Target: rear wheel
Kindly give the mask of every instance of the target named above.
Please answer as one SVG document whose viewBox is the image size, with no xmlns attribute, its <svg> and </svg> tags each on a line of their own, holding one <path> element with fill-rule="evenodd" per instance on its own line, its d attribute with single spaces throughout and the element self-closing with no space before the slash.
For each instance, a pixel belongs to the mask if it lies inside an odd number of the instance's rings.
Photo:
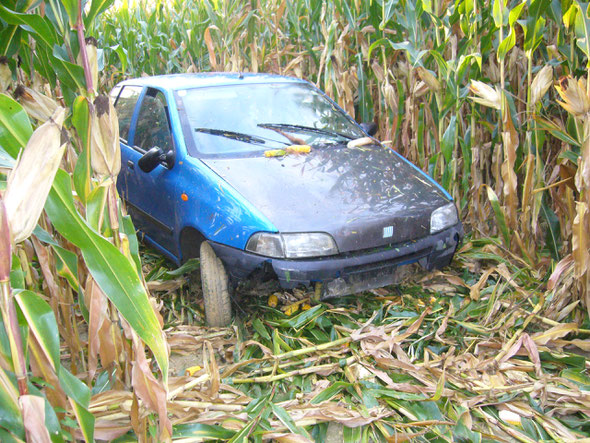
<svg viewBox="0 0 590 443">
<path fill-rule="evenodd" d="M 231 303 L 229 289 L 229 280 L 223 264 L 207 241 L 203 241 L 200 246 L 200 259 L 201 279 L 207 325 L 213 327 L 218 327 L 227 326 L 231 321 Z"/>
</svg>

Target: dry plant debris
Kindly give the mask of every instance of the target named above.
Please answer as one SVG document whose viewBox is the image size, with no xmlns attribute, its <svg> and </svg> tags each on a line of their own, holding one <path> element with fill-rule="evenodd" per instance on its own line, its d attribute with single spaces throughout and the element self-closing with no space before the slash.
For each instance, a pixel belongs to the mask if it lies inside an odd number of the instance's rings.
<svg viewBox="0 0 590 443">
<path fill-rule="evenodd" d="M 312 296 L 299 291 L 280 298 L 279 306 L 269 306 L 268 297 L 236 296 L 247 310 L 241 313 L 231 328 L 209 329 L 199 325 L 201 312 L 197 296 L 189 299 L 182 289 L 164 296 L 163 303 L 170 325 L 166 331 L 171 351 L 172 368 L 180 356 L 183 365 L 194 368 L 189 376 L 178 366 L 169 381 L 167 401 L 175 439 L 193 439 L 305 441 L 324 441 L 330 421 L 344 425 L 344 441 L 462 440 L 467 441 L 568 441 L 588 437 L 590 430 L 590 363 L 585 359 L 590 350 L 589 331 L 574 322 L 577 306 L 564 315 L 553 308 L 559 301 L 559 288 L 541 293 L 535 272 L 490 251 L 468 242 L 450 271 L 410 275 L 402 284 L 352 297 L 327 301 L 289 316 L 284 310 Z M 111 391 L 93 396 L 90 410 L 97 418 L 97 434 L 102 428 L 111 436 L 128 432 L 133 408 L 131 393 Z M 149 275 L 159 276 L 161 282 L 180 279 L 179 272 L 169 272 L 157 261 Z M 195 316 L 191 324 L 179 325 L 176 317 L 186 321 L 189 304 Z M 151 414 L 140 405 L 140 414 Z"/>
</svg>

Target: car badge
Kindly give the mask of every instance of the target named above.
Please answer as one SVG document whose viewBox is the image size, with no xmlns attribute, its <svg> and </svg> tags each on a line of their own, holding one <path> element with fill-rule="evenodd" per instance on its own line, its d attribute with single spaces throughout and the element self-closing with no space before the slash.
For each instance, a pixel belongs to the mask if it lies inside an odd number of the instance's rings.
<svg viewBox="0 0 590 443">
<path fill-rule="evenodd" d="M 389 238 L 393 236 L 393 226 L 388 226 L 383 228 L 383 238 Z"/>
</svg>

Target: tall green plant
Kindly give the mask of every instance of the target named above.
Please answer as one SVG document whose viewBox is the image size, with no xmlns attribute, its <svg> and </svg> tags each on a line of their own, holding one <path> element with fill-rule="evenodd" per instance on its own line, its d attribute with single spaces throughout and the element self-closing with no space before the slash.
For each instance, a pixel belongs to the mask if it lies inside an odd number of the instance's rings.
<svg viewBox="0 0 590 443">
<path fill-rule="evenodd" d="M 96 79 L 98 55 L 95 47 L 85 34 L 85 29 L 93 29 L 96 17 L 113 3 L 107 0 L 94 0 L 84 7 L 80 0 L 52 0 L 42 3 L 9 1 L 0 6 L 0 33 L 3 37 L 2 65 L 9 68 L 0 96 L 0 149 L 5 163 L 14 170 L 8 174 L 8 184 L 0 203 L 0 274 L 2 319 L 0 330 L 0 395 L 4 400 L 0 432 L 18 439 L 46 436 L 57 442 L 74 437 L 90 441 L 103 436 L 94 430 L 94 418 L 87 409 L 97 373 L 109 372 L 113 387 L 132 389 L 135 397 L 159 414 L 160 439 L 170 439 L 171 427 L 166 411 L 166 389 L 168 366 L 167 346 L 160 319 L 151 302 L 143 281 L 133 225 L 122 213 L 115 186 L 120 161 L 117 118 L 108 98 L 100 94 Z M 155 379 L 145 357 L 144 343 L 148 346 L 158 364 L 161 380 Z M 70 350 L 69 368 L 64 367 L 60 354 L 60 339 Z M 88 332 L 88 345 L 80 342 L 78 330 L 81 317 Z M 134 421 L 134 431 L 139 435 L 146 434 L 148 420 Z M 42 279 L 30 272 L 34 261 L 39 263 Z M 76 420 L 81 433 L 73 434 L 71 418 Z M 50 92 L 61 97 L 57 102 L 45 95 Z M 8 159 L 20 157 L 15 164 Z M 46 213 L 39 217 L 44 205 Z M 6 95 L 13 94 L 19 102 Z M 33 385 L 31 375 L 38 381 Z"/>
<path fill-rule="evenodd" d="M 225 70 L 267 71 L 304 77 L 320 86 L 359 121 L 377 119 L 381 137 L 444 184 L 460 204 L 463 216 L 477 235 L 494 236 L 502 246 L 534 266 L 552 267 L 549 257 L 556 262 L 571 253 L 576 197 L 568 184 L 575 174 L 583 138 L 580 125 L 556 106 L 555 93 L 545 87 L 541 96 L 533 92 L 533 77 L 549 64 L 555 69 L 551 79 L 586 66 L 588 49 L 586 4 L 575 2 L 550 2 L 543 0 L 443 1 L 421 0 L 382 0 L 370 2 L 333 0 L 328 2 L 262 0 L 254 2 L 158 2 L 153 9 L 150 3 L 139 0 L 130 7 L 112 8 L 102 18 L 105 58 L 117 73 L 114 77 L 161 73 Z M 500 92 L 499 110 L 467 99 L 472 79 L 493 87 Z M 163 57 L 149 53 L 156 46 Z M 146 22 L 158 31 L 146 32 Z"/>
</svg>

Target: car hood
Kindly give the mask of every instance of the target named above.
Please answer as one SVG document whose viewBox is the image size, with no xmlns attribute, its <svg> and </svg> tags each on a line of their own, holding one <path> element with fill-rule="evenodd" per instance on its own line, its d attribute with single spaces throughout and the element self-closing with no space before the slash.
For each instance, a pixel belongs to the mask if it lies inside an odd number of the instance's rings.
<svg viewBox="0 0 590 443">
<path fill-rule="evenodd" d="M 332 235 L 341 253 L 382 246 L 423 237 L 429 234 L 431 212 L 449 201 L 440 188 L 392 150 L 379 145 L 351 148 L 340 145 L 313 148 L 309 154 L 289 155 L 282 158 L 266 158 L 262 155 L 248 158 L 206 158 L 200 159 L 231 185 L 272 222 L 279 232 L 326 232 Z"/>
</svg>

